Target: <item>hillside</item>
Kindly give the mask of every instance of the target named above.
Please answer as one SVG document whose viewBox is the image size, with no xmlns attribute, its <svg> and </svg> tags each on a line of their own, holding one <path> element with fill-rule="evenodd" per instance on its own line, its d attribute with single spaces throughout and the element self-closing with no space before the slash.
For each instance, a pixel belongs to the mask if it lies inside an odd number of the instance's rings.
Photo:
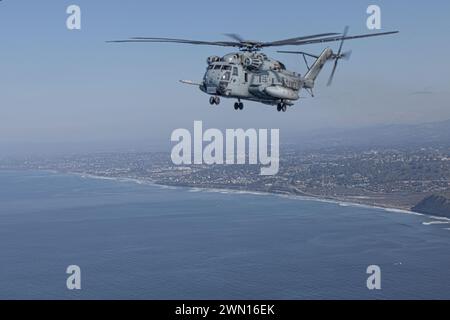
<svg viewBox="0 0 450 320">
<path fill-rule="evenodd" d="M 432 215 L 437 216 L 450 218 L 450 199 L 446 197 L 439 195 L 433 195 L 426 198 L 414 207 L 411 209 L 415 212 Z"/>
</svg>

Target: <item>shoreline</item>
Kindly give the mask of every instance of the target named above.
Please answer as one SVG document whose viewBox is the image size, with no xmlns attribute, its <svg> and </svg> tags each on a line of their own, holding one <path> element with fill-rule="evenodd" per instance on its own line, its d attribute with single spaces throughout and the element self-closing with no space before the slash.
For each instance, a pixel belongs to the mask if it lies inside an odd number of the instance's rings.
<svg viewBox="0 0 450 320">
<path fill-rule="evenodd" d="M 286 192 L 272 192 L 247 189 L 246 190 L 233 188 L 208 187 L 185 185 L 176 185 L 160 183 L 150 180 L 128 177 L 111 177 L 91 174 L 87 173 L 67 172 L 57 172 L 75 175 L 85 178 L 116 181 L 121 182 L 130 182 L 142 185 L 146 185 L 165 188 L 184 189 L 189 191 L 187 192 L 203 192 L 226 193 L 262 195 L 274 196 L 299 200 L 320 202 L 323 203 L 330 203 L 345 207 L 346 206 L 376 209 L 392 212 L 408 214 L 427 217 L 434 219 L 441 220 L 450 221 L 449 218 L 433 216 L 417 212 L 400 207 L 376 205 L 371 203 L 353 202 L 344 199 L 328 197 L 322 197 L 311 195 L 303 195 Z"/>
<path fill-rule="evenodd" d="M 431 219 L 437 220 L 446 223 L 450 223 L 450 218 L 435 216 L 417 212 L 401 207 L 375 204 L 367 202 L 353 202 L 343 198 L 317 196 L 309 194 L 297 194 L 292 192 L 284 191 L 274 192 L 257 190 L 232 188 L 209 187 L 185 185 L 176 185 L 159 183 L 148 179 L 129 177 L 121 177 L 105 176 L 82 172 L 65 171 L 49 169 L 43 169 L 31 170 L 26 170 L 25 171 L 46 172 L 54 174 L 64 174 L 77 176 L 83 178 L 105 180 L 134 183 L 140 185 L 155 186 L 153 187 L 165 188 L 184 189 L 190 192 L 211 192 L 243 194 L 264 195 L 307 201 L 312 201 L 324 203 L 332 203 L 343 207 L 347 206 L 383 210 L 389 212 L 407 214 L 425 217 Z M 24 171 L 24 170 L 7 170 L 4 171 Z"/>
<path fill-rule="evenodd" d="M 352 202 L 345 199 L 321 197 L 310 195 L 302 195 L 286 192 L 271 192 L 255 190 L 247 190 L 228 188 L 206 187 L 183 185 L 173 185 L 158 183 L 154 181 L 128 177 L 110 177 L 100 176 L 84 173 L 66 172 L 64 173 L 72 174 L 87 178 L 106 180 L 112 180 L 120 182 L 131 182 L 141 185 L 145 185 L 163 188 L 171 188 L 188 190 L 188 192 L 200 192 L 223 193 L 248 194 L 253 195 L 265 195 L 307 201 L 311 201 L 323 203 L 332 203 L 343 207 L 347 206 L 381 210 L 393 213 L 397 213 L 413 215 L 423 217 L 430 219 L 437 220 L 433 222 L 424 222 L 424 225 L 438 223 L 450 223 L 450 218 L 429 215 L 398 207 L 376 205 L 368 203 L 364 203 Z"/>
</svg>

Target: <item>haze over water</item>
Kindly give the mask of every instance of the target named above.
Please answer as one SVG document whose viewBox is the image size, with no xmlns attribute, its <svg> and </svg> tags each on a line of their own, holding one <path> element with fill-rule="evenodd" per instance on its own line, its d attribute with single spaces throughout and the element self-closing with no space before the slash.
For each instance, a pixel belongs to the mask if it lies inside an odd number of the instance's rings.
<svg viewBox="0 0 450 320">
<path fill-rule="evenodd" d="M 160 187 L 121 181 L 105 180 L 56 173 L 0 171 L 0 298 L 46 299 L 51 298 L 74 299 L 119 298 L 154 299 L 313 299 L 354 298 L 358 299 L 393 298 L 450 298 L 450 237 L 449 224 L 426 224 L 432 220 L 427 217 L 372 208 L 350 206 L 275 196 Z M 82 290 L 77 292 L 66 290 L 66 267 L 73 264 L 80 265 L 82 272 Z M 382 270 L 382 291 L 369 291 L 366 286 L 368 265 L 379 265 Z"/>
</svg>

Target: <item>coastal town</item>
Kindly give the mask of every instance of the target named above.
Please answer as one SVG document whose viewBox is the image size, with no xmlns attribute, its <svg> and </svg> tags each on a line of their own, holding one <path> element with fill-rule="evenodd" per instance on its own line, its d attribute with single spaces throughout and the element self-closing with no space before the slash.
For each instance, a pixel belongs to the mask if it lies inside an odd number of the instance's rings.
<svg viewBox="0 0 450 320">
<path fill-rule="evenodd" d="M 100 153 L 41 158 L 3 159 L 0 163 L 0 169 L 16 169 L 49 170 L 110 178 L 134 179 L 143 182 L 172 186 L 240 190 L 304 196 L 378 206 L 409 210 L 427 197 L 434 195 L 450 196 L 450 149 L 439 146 L 423 148 L 335 148 L 331 148 L 306 151 L 300 151 L 293 148 L 283 148 L 279 174 L 272 176 L 260 176 L 258 165 L 201 165 L 177 166 L 173 164 L 168 153 Z"/>
</svg>

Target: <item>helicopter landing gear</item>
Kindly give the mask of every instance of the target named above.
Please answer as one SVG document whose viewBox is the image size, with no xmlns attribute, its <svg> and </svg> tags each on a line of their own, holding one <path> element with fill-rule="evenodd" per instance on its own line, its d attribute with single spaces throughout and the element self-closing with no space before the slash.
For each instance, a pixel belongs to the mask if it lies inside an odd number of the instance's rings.
<svg viewBox="0 0 450 320">
<path fill-rule="evenodd" d="M 279 112 L 283 111 L 281 112 L 286 112 L 287 110 L 287 105 L 283 103 L 279 103 L 277 106 L 277 111 Z"/>
<path fill-rule="evenodd" d="M 244 106 L 242 102 L 236 102 L 234 105 L 234 109 L 237 110 L 243 110 Z"/>
<path fill-rule="evenodd" d="M 216 96 L 211 96 L 209 102 L 212 105 L 219 105 L 220 103 L 220 97 Z"/>
</svg>

